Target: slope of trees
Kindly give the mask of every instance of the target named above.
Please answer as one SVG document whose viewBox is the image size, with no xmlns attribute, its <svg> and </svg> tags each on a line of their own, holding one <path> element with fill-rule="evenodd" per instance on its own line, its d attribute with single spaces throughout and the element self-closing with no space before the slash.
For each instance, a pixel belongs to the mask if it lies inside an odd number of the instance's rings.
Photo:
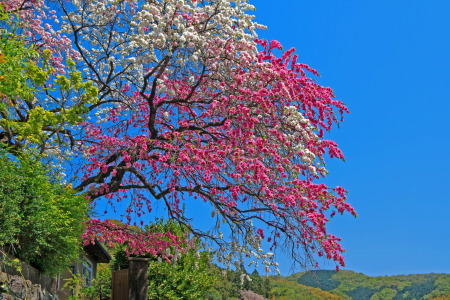
<svg viewBox="0 0 450 300">
<path fill-rule="evenodd" d="M 242 265 L 239 273 L 232 270 L 227 270 L 214 265 L 213 264 L 210 270 L 217 279 L 217 281 L 208 292 L 207 299 L 213 299 L 217 300 L 222 299 L 238 299 L 242 296 L 241 291 L 250 291 L 267 299 L 271 298 L 272 294 L 271 292 L 272 288 L 271 283 L 268 277 L 259 276 L 261 275 L 255 270 L 250 274 L 248 274 Z"/>
<path fill-rule="evenodd" d="M 420 274 L 389 276 L 370 277 L 363 274 L 350 271 L 342 271 L 338 272 L 323 270 L 319 271 L 298 273 L 285 278 L 270 277 L 274 288 L 271 290 L 274 295 L 286 297 L 286 299 L 309 299 L 295 296 L 294 290 L 298 291 L 299 295 L 304 295 L 304 291 L 306 287 L 317 289 L 336 295 L 340 299 L 369 299 L 373 300 L 380 299 L 434 299 L 440 297 L 445 297 L 449 294 L 450 288 L 450 274 Z M 316 292 L 317 299 L 331 299 L 329 295 L 319 296 Z"/>
<path fill-rule="evenodd" d="M 212 264 L 208 264 L 208 272 L 215 280 L 214 284 L 204 289 L 198 299 L 231 300 L 242 299 L 242 290 L 249 290 L 254 292 L 253 296 L 259 295 L 267 299 L 288 300 L 303 299 L 307 300 L 352 299 L 362 300 L 367 299 L 373 300 L 378 299 L 401 299 L 432 300 L 449 299 L 450 291 L 450 274 L 418 274 L 395 276 L 370 277 L 363 274 L 350 271 L 324 271 L 312 273 L 308 272 L 298 273 L 288 277 L 278 276 L 261 277 L 256 271 L 250 275 L 245 272 L 239 273 L 220 268 Z M 172 269 L 172 274 L 182 274 L 181 269 L 173 268 L 173 264 L 168 264 Z M 170 299 L 169 294 L 160 294 L 159 299 Z M 327 291 L 321 288 L 329 288 L 337 282 L 337 287 Z M 251 282 L 243 278 L 247 275 L 253 280 Z M 183 293 L 177 296 L 187 298 Z M 326 285 L 331 279 L 332 285 Z M 168 278 L 166 272 L 162 277 Z M 103 291 L 109 288 L 103 286 Z M 92 290 L 90 294 L 96 294 Z"/>
<path fill-rule="evenodd" d="M 280 300 L 303 299 L 307 300 L 308 299 L 315 300 L 324 299 L 337 300 L 346 299 L 338 295 L 333 294 L 321 289 L 301 284 L 299 284 L 294 281 L 290 281 L 283 277 L 270 276 L 270 281 L 272 286 L 271 293 L 275 298 Z"/>
</svg>

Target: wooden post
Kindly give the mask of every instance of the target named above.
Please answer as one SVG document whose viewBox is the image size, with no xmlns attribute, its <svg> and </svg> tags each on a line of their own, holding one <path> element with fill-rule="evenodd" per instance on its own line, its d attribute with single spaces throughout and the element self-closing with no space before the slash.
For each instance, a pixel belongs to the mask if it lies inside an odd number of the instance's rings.
<svg viewBox="0 0 450 300">
<path fill-rule="evenodd" d="M 128 276 L 129 300 L 148 300 L 147 290 L 148 292 L 148 270 L 150 258 L 129 257 L 128 259 L 129 263 Z"/>
</svg>

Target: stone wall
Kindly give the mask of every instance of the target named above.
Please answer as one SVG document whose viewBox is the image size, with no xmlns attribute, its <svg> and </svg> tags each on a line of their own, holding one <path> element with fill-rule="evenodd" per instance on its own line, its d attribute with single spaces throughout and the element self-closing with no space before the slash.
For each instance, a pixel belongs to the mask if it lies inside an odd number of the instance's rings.
<svg viewBox="0 0 450 300">
<path fill-rule="evenodd" d="M 16 300 L 20 299 L 41 300 L 55 300 L 59 299 L 56 293 L 56 279 L 52 278 L 33 267 L 21 261 L 21 272 L 17 271 L 16 269 L 11 267 L 5 269 L 4 265 L 0 264 L 0 300 Z"/>
</svg>

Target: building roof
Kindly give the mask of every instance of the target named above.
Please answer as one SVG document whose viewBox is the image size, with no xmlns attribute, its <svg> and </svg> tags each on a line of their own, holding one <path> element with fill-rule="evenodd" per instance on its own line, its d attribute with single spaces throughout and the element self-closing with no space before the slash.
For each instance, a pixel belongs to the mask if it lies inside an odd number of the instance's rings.
<svg viewBox="0 0 450 300">
<path fill-rule="evenodd" d="M 96 239 L 95 238 L 94 243 L 94 244 L 89 243 L 91 244 L 86 245 L 83 247 L 85 252 L 89 254 L 90 254 L 96 258 L 97 262 L 102 263 L 109 263 L 111 259 L 112 259 L 110 255 L 103 245 Z"/>
</svg>

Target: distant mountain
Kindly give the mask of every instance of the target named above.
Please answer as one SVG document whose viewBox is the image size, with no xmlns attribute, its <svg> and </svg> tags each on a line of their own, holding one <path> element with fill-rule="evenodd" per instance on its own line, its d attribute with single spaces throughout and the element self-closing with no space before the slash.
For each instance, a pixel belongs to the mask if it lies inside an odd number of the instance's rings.
<svg viewBox="0 0 450 300">
<path fill-rule="evenodd" d="M 359 273 L 344 270 L 339 272 L 326 270 L 303 272 L 294 274 L 288 277 L 279 277 L 271 276 L 270 281 L 272 286 L 271 293 L 277 299 L 287 300 L 294 299 L 336 299 L 375 300 L 398 300 L 419 299 L 450 300 L 450 274 L 420 274 L 372 277 Z"/>
</svg>

